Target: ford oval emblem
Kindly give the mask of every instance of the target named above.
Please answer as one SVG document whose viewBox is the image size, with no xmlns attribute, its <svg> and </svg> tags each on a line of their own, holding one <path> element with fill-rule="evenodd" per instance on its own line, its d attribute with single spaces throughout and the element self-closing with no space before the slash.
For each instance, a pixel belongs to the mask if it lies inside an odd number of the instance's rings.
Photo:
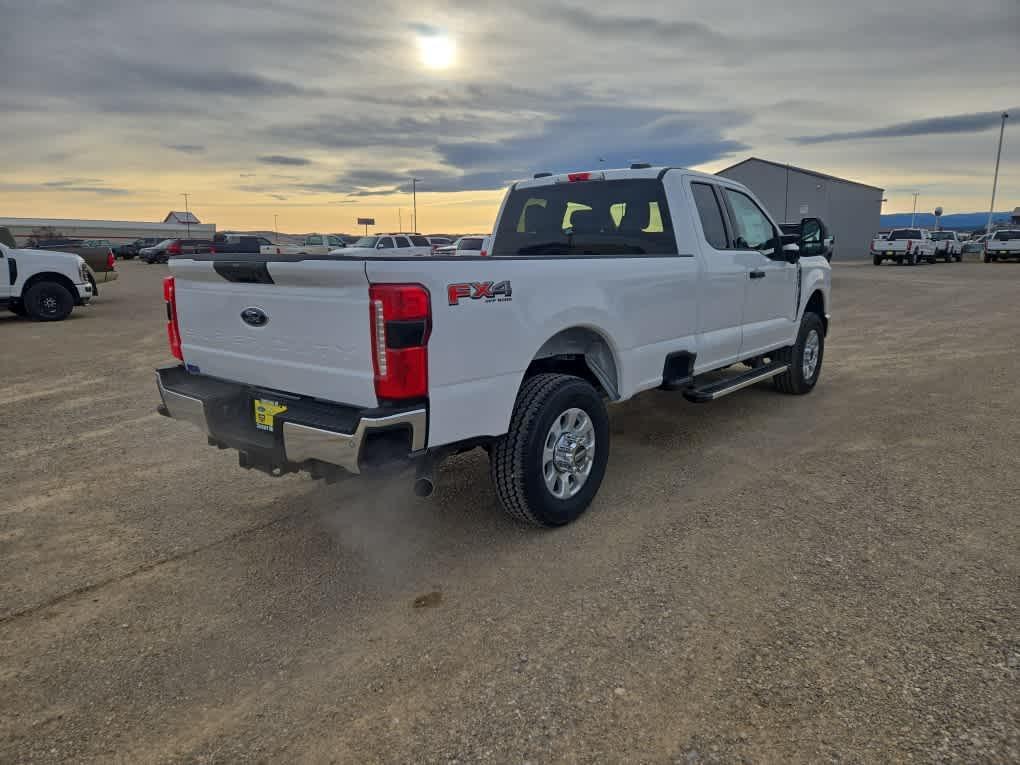
<svg viewBox="0 0 1020 765">
<path fill-rule="evenodd" d="M 260 327 L 264 326 L 268 323 L 269 319 L 268 315 L 261 309 L 256 307 L 247 307 L 241 313 L 241 319 L 247 324 L 254 327 Z"/>
</svg>

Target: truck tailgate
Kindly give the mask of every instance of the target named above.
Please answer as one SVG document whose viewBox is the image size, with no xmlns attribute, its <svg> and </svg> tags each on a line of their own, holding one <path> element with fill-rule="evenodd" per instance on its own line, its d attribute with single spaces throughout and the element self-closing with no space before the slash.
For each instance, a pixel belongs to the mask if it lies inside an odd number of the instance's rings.
<svg viewBox="0 0 1020 765">
<path fill-rule="evenodd" d="M 252 261 L 233 262 L 174 258 L 169 263 L 176 282 L 176 301 L 185 362 L 193 372 L 288 393 L 364 407 L 376 406 L 371 349 L 368 282 L 363 262 L 338 259 L 258 262 Z"/>
</svg>

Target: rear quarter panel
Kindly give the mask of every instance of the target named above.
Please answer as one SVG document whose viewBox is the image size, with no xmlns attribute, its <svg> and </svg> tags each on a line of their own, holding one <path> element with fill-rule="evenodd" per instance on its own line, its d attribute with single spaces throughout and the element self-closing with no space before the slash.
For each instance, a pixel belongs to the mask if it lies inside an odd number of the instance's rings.
<svg viewBox="0 0 1020 765">
<path fill-rule="evenodd" d="M 560 331 L 580 326 L 601 334 L 614 356 L 621 400 L 661 384 L 664 359 L 669 352 L 694 346 L 697 262 L 693 257 L 561 258 L 512 259 L 474 257 L 450 259 L 368 260 L 365 267 L 371 283 L 420 283 L 430 290 L 434 325 L 429 345 L 430 447 L 478 436 L 500 436 L 508 430 L 514 402 L 525 372 L 542 345 Z M 510 297 L 450 299 L 449 285 L 509 281 Z"/>
</svg>

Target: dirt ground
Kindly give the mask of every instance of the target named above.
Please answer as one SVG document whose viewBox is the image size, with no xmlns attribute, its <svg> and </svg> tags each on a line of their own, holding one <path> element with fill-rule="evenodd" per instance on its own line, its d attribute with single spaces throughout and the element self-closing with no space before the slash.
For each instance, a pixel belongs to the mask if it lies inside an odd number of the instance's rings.
<svg viewBox="0 0 1020 765">
<path fill-rule="evenodd" d="M 763 385 L 708 405 L 690 405 L 680 395 L 654 392 L 612 409 L 613 445 L 607 478 L 591 511 L 572 527 L 548 533 L 515 526 L 498 510 L 482 451 L 447 462 L 433 500 L 415 500 L 409 483 L 324 485 L 296 475 L 278 479 L 239 469 L 234 454 L 209 448 L 197 429 L 159 417 L 152 368 L 168 361 L 160 280 L 166 268 L 129 261 L 95 304 L 54 325 L 0 317 L 0 487 L 0 762 L 673 763 L 1020 762 L 1020 389 L 1020 265 L 968 263 L 907 267 L 836 264 L 833 319 L 820 386 L 808 397 L 786 397 Z"/>
</svg>

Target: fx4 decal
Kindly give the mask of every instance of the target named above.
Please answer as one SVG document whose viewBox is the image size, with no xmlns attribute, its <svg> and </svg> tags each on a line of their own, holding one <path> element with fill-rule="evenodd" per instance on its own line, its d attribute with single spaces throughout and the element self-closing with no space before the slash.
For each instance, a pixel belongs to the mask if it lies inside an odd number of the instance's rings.
<svg viewBox="0 0 1020 765">
<path fill-rule="evenodd" d="M 506 280 L 497 283 L 491 282 L 477 282 L 452 284 L 448 285 L 448 301 L 451 306 L 459 305 L 462 298 L 469 298 L 473 300 L 483 299 L 487 302 L 504 302 L 512 299 L 512 289 L 510 280 Z"/>
</svg>

